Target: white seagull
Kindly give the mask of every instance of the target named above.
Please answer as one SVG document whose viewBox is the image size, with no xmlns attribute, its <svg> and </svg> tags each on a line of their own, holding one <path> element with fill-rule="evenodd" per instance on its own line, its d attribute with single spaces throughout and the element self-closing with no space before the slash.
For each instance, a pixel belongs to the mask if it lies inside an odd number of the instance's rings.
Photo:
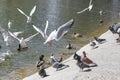
<svg viewBox="0 0 120 80">
<path fill-rule="evenodd" d="M 91 11 L 91 10 L 93 7 L 92 0 L 90 0 L 89 5 L 88 7 L 79 12 L 76 13 L 79 14 L 80 14 L 87 10 Z"/>
<path fill-rule="evenodd" d="M 32 20 L 32 16 L 36 9 L 36 4 L 31 11 L 29 15 L 25 14 L 21 9 L 17 8 L 18 11 L 25 16 L 26 16 L 27 20 L 27 23 L 30 23 Z"/>
<path fill-rule="evenodd" d="M 10 29 L 12 24 L 12 23 L 9 19 L 8 25 L 8 29 Z"/>
<path fill-rule="evenodd" d="M 6 60 L 6 59 L 11 57 L 12 53 L 10 50 L 7 50 L 7 52 L 1 53 L 0 58 L 0 63 L 1 63 Z"/>
<path fill-rule="evenodd" d="M 45 40 L 48 38 L 47 34 L 46 34 L 48 26 L 48 21 L 46 21 L 46 25 L 44 31 L 44 32 L 40 29 L 38 28 L 34 25 L 32 25 L 35 30 L 40 33 Z"/>
<path fill-rule="evenodd" d="M 49 36 L 44 43 L 45 44 L 49 42 L 50 42 L 51 44 L 52 40 L 56 40 L 57 41 L 63 37 L 68 31 L 72 26 L 74 24 L 74 20 L 72 19 L 70 20 L 61 26 L 56 30 L 52 31 Z"/>
<path fill-rule="evenodd" d="M 8 24 L 8 31 L 3 28 L 0 26 L 0 32 L 2 36 L 4 41 L 6 44 L 6 46 L 10 46 L 10 44 L 11 44 L 13 40 L 9 33 L 8 32 L 10 28 L 12 23 L 9 21 Z M 13 34 L 17 36 L 22 33 L 24 33 L 20 31 L 18 32 L 14 32 Z"/>
<path fill-rule="evenodd" d="M 40 33 L 37 33 L 25 39 L 22 37 L 20 38 L 22 39 L 20 39 L 11 32 L 9 30 L 9 33 L 11 36 L 19 41 L 19 46 L 18 50 L 20 51 L 21 50 L 27 49 L 28 48 L 26 42 L 30 41 L 32 38 L 39 34 Z"/>
</svg>

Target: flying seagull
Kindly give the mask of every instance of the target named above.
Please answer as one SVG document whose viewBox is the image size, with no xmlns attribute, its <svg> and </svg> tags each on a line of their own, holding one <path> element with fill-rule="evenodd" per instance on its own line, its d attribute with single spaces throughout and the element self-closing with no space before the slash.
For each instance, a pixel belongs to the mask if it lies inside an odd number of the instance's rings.
<svg viewBox="0 0 120 80">
<path fill-rule="evenodd" d="M 37 33 L 25 39 L 23 37 L 19 38 L 13 34 L 13 33 L 9 31 L 9 33 L 11 36 L 19 41 L 19 46 L 18 50 L 20 51 L 21 50 L 27 49 L 28 48 L 26 42 L 30 41 L 32 38 L 39 34 L 40 33 Z"/>
<path fill-rule="evenodd" d="M 18 11 L 25 16 L 26 16 L 27 20 L 27 23 L 30 23 L 32 20 L 32 16 L 36 9 L 36 4 L 31 11 L 29 15 L 25 14 L 21 9 L 17 8 Z"/>
<path fill-rule="evenodd" d="M 79 14 L 80 14 L 86 11 L 87 10 L 91 11 L 91 10 L 93 7 L 92 0 L 90 0 L 89 5 L 88 7 L 79 12 L 76 13 Z"/>
<path fill-rule="evenodd" d="M 45 40 L 48 38 L 47 34 L 46 34 L 48 26 L 48 21 L 46 21 L 46 25 L 44 31 L 44 32 L 40 29 L 34 25 L 32 25 L 35 30 L 40 33 Z"/>
<path fill-rule="evenodd" d="M 45 44 L 49 42 L 50 43 L 53 41 L 51 40 L 56 40 L 57 41 L 61 39 L 68 31 L 72 26 L 74 24 L 74 20 L 72 19 L 70 20 L 61 26 L 56 30 L 52 31 L 44 43 Z"/>
<path fill-rule="evenodd" d="M 6 30 L 0 26 L 0 32 L 2 36 L 4 41 L 6 44 L 6 46 L 10 46 L 10 44 L 11 44 L 13 40 L 9 33 L 8 32 L 10 28 L 12 23 L 9 21 L 8 24 L 8 30 Z M 18 32 L 13 32 L 14 35 L 17 36 L 22 33 L 24 33 L 20 31 Z"/>
</svg>

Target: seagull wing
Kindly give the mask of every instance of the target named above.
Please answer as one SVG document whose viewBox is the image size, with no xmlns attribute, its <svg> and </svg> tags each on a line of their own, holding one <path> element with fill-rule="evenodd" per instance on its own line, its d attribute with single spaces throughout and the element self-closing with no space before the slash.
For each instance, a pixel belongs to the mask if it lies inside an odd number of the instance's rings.
<svg viewBox="0 0 120 80">
<path fill-rule="evenodd" d="M 21 9 L 17 8 L 18 11 L 22 14 L 28 18 L 29 16 L 24 13 Z"/>
<path fill-rule="evenodd" d="M 31 11 L 29 15 L 32 16 L 36 9 L 36 4 Z"/>
<path fill-rule="evenodd" d="M 9 19 L 8 25 L 8 29 L 10 29 L 10 28 L 12 24 L 12 23 Z"/>
<path fill-rule="evenodd" d="M 24 33 L 21 31 L 17 31 L 19 32 L 14 32 L 12 33 L 16 36 L 19 36 L 17 35 Z"/>
<path fill-rule="evenodd" d="M 74 20 L 72 19 L 70 20 L 61 26 L 57 29 L 56 40 L 58 40 L 62 38 L 68 31 L 72 26 L 74 24 Z"/>
<path fill-rule="evenodd" d="M 45 37 L 44 34 L 41 29 L 38 28 L 34 25 L 32 25 L 35 30 L 41 34 L 43 38 Z"/>
<path fill-rule="evenodd" d="M 80 14 L 84 12 L 90 8 L 86 8 L 81 11 L 76 13 L 79 14 Z"/>
<path fill-rule="evenodd" d="M 89 5 L 88 9 L 89 7 L 89 10 L 90 12 L 93 7 L 93 4 L 92 4 L 90 5 Z"/>
<path fill-rule="evenodd" d="M 37 35 L 40 33 L 37 33 L 23 40 L 26 42 L 28 42 L 29 41 Z"/>
<path fill-rule="evenodd" d="M 45 44 L 50 41 L 56 39 L 56 32 L 58 31 L 55 30 L 51 32 L 49 36 L 44 43 Z"/>
<path fill-rule="evenodd" d="M 45 36 L 46 34 L 46 33 L 48 26 L 48 19 L 46 22 L 46 26 L 44 32 Z"/>
<path fill-rule="evenodd" d="M 6 31 L 5 30 L 5 29 L 0 26 L 0 32 L 1 34 Z"/>
<path fill-rule="evenodd" d="M 90 0 L 89 5 L 89 7 L 92 3 L 92 0 Z"/>
<path fill-rule="evenodd" d="M 0 26 L 0 32 L 3 37 L 3 38 L 5 42 L 6 37 L 8 36 L 8 32 L 3 28 Z"/>
<path fill-rule="evenodd" d="M 9 30 L 8 32 L 11 36 L 19 41 L 21 40 L 11 32 Z"/>
</svg>

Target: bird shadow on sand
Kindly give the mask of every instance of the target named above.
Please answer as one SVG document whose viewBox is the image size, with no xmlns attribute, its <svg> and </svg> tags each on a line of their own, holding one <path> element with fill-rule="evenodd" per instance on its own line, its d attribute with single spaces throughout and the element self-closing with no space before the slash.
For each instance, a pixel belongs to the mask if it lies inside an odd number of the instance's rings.
<svg viewBox="0 0 120 80">
<path fill-rule="evenodd" d="M 83 72 L 89 72 L 93 70 L 90 69 L 87 69 L 83 70 Z"/>
</svg>

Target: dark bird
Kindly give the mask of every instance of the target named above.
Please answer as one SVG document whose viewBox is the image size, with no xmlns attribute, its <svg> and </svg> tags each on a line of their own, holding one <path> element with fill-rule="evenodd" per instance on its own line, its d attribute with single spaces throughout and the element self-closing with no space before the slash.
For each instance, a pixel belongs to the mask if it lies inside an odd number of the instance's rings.
<svg viewBox="0 0 120 80">
<path fill-rule="evenodd" d="M 109 29 L 113 34 L 118 33 L 118 29 L 120 28 L 120 23 L 113 23 L 110 27 L 109 25 Z"/>
<path fill-rule="evenodd" d="M 102 39 L 97 37 L 94 37 L 94 38 L 97 42 L 101 44 L 106 41 L 106 39 Z"/>
<path fill-rule="evenodd" d="M 77 62 L 78 63 L 76 63 L 79 68 L 83 71 L 84 68 L 89 68 L 90 66 L 86 64 L 82 61 L 81 60 L 81 56 L 79 56 L 79 55 L 75 53 L 73 57 Z"/>
</svg>

